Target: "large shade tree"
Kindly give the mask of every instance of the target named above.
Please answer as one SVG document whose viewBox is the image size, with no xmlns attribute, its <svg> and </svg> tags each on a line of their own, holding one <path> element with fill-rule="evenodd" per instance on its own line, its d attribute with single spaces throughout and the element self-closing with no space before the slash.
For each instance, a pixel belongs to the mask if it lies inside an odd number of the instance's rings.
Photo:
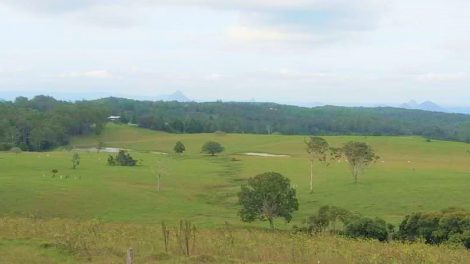
<svg viewBox="0 0 470 264">
<path fill-rule="evenodd" d="M 289 179 L 278 173 L 274 172 L 268 172 L 256 176 L 249 179 L 247 184 L 241 185 L 241 192 L 238 194 L 239 198 L 239 202 L 242 208 L 239 213 L 243 222 L 252 222 L 256 220 L 269 221 L 271 228 L 274 228 L 274 219 L 280 217 L 284 218 L 287 222 L 291 221 L 293 212 L 298 211 L 298 201 L 296 197 L 296 190 L 291 187 Z"/>
<path fill-rule="evenodd" d="M 213 156 L 218 153 L 220 153 L 224 151 L 224 148 L 220 143 L 212 141 L 207 141 L 202 147 L 202 152 L 205 153 L 209 154 L 212 156 Z"/>
</svg>

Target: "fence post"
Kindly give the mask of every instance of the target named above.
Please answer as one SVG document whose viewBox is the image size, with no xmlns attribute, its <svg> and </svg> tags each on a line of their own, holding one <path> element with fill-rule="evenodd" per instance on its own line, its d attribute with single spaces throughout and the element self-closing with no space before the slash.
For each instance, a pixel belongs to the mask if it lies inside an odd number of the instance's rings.
<svg viewBox="0 0 470 264">
<path fill-rule="evenodd" d="M 127 251 L 127 257 L 126 264 L 134 264 L 134 252 L 132 248 L 129 248 Z"/>
</svg>

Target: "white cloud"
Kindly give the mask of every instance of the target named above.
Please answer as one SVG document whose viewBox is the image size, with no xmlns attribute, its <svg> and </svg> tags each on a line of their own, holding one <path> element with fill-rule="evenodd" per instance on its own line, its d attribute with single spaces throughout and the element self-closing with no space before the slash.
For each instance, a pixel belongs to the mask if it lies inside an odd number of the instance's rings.
<svg viewBox="0 0 470 264">
<path fill-rule="evenodd" d="M 419 81 L 426 82 L 443 82 L 456 81 L 460 81 L 466 79 L 467 75 L 463 72 L 459 72 L 455 73 L 429 73 L 418 75 L 416 79 Z"/>
<path fill-rule="evenodd" d="M 110 78 L 114 76 L 109 72 L 105 70 L 91 70 L 93 71 L 77 72 L 73 72 L 63 73 L 59 75 L 58 76 L 58 77 L 63 78 Z"/>
<path fill-rule="evenodd" d="M 0 0 L 0 34 L 7 40 L 0 42 L 0 78 L 0 91 L 20 87 L 40 90 L 44 87 L 62 89 L 69 87 L 94 87 L 111 91 L 130 91 L 143 94 L 183 89 L 196 98 L 228 98 L 235 99 L 256 97 L 260 100 L 282 98 L 322 101 L 406 101 L 410 99 L 468 103 L 470 99 L 467 86 L 470 72 L 470 1 L 464 0 L 266 0 Z M 8 74 L 9 69 L 24 68 L 28 71 L 16 74 Z M 69 69 L 99 70 L 69 72 Z"/>
<path fill-rule="evenodd" d="M 284 41 L 305 41 L 313 39 L 307 34 L 299 33 L 284 31 L 279 29 L 271 28 L 258 28 L 238 26 L 234 26 L 227 29 L 226 33 L 229 39 L 237 41 L 247 42 Z"/>
<path fill-rule="evenodd" d="M 206 78 L 207 80 L 212 81 L 217 81 L 221 80 L 224 76 L 218 73 L 212 73 L 206 76 Z"/>
</svg>

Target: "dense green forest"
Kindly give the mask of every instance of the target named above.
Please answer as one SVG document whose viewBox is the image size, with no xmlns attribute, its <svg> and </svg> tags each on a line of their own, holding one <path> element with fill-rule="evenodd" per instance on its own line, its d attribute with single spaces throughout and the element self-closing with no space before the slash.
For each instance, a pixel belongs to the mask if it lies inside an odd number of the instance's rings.
<svg viewBox="0 0 470 264">
<path fill-rule="evenodd" d="M 470 142 L 470 115 L 443 113 L 383 107 L 373 108 L 328 106 L 309 108 L 266 103 L 210 102 L 205 103 L 187 102 L 188 103 L 140 101 L 118 98 L 107 98 L 90 101 L 67 102 L 44 96 L 37 96 L 30 100 L 24 97 L 19 97 L 13 102 L 0 102 L 0 145 L 3 150 L 18 146 L 23 150 L 36 151 L 47 150 L 58 146 L 67 144 L 70 137 L 92 133 L 99 134 L 105 123 L 108 115 L 120 115 L 122 123 L 133 123 L 145 128 L 176 133 L 196 133 L 222 131 L 226 132 L 266 134 L 277 133 L 288 134 L 323 135 L 419 135 L 430 138 Z"/>
<path fill-rule="evenodd" d="M 0 102 L 0 150 L 7 150 L 13 147 L 18 147 L 26 151 L 41 151 L 50 149 L 58 146 L 67 144 L 70 137 L 77 135 L 83 135 L 91 133 L 100 133 L 106 121 L 107 111 L 91 102 L 78 102 L 74 103 L 58 101 L 53 98 L 45 96 L 37 96 L 30 100 L 24 97 L 19 97 L 13 102 Z"/>
<path fill-rule="evenodd" d="M 430 138 L 470 142 L 470 115 L 444 113 L 386 107 L 369 108 L 361 107 L 346 107 L 328 106 L 308 108 L 270 103 L 248 103 L 228 102 L 188 103 L 139 101 L 116 98 L 105 98 L 94 102 L 110 110 L 113 114 L 121 116 L 123 122 L 135 123 L 142 127 L 177 133 L 193 133 L 223 131 L 228 132 L 267 134 L 271 133 L 317 135 L 349 135 L 353 134 L 370 135 L 419 135 Z"/>
</svg>

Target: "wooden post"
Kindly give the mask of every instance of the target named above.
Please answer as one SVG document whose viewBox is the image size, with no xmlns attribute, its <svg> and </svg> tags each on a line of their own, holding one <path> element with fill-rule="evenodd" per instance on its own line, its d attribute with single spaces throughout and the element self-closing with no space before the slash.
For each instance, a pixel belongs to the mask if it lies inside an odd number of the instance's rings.
<svg viewBox="0 0 470 264">
<path fill-rule="evenodd" d="M 129 248 L 127 251 L 127 257 L 126 264 L 134 264 L 134 252 L 132 248 Z"/>
</svg>

